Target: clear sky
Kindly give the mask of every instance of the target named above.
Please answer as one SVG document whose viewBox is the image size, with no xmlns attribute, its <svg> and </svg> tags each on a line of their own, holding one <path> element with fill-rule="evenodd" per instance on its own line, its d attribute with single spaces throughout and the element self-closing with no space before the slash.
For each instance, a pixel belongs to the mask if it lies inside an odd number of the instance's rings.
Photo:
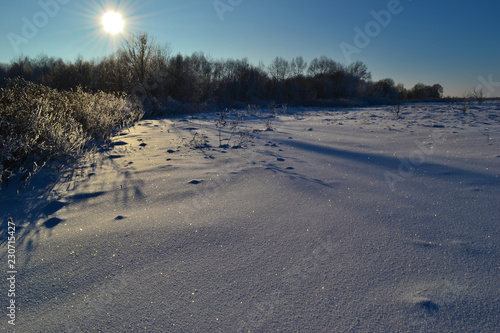
<svg viewBox="0 0 500 333">
<path fill-rule="evenodd" d="M 294 56 L 303 56 L 307 62 L 323 54 L 345 64 L 358 60 L 367 64 L 374 80 L 390 77 L 410 88 L 419 81 L 428 84 L 441 83 L 445 89 L 445 95 L 459 96 L 479 85 L 489 95 L 500 97 L 500 1 L 442 0 L 186 0 L 23 0 L 19 1 L 1 1 L 0 6 L 0 62 L 7 63 L 20 54 L 34 57 L 41 53 L 73 61 L 79 54 L 86 59 L 102 57 L 116 50 L 127 33 L 148 32 L 161 44 L 168 42 L 175 53 L 189 55 L 199 50 L 215 58 L 247 58 L 256 65 L 261 61 L 267 64 L 277 55 L 291 60 Z M 126 20 L 125 33 L 113 36 L 105 33 L 100 25 L 100 18 L 107 8 L 120 11 Z"/>
</svg>

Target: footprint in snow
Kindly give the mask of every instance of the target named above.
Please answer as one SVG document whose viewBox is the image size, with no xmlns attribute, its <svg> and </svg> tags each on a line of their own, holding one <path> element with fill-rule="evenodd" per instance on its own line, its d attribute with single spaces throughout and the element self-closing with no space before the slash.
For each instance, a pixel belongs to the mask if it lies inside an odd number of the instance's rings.
<svg viewBox="0 0 500 333">
<path fill-rule="evenodd" d="M 64 222 L 64 220 L 59 218 L 54 217 L 44 222 L 44 227 L 51 229 L 55 227 L 59 224 L 63 222 Z"/>
<path fill-rule="evenodd" d="M 111 146 L 121 146 L 128 145 L 128 143 L 124 141 L 119 141 L 111 143 Z"/>
<path fill-rule="evenodd" d="M 60 201 L 53 201 L 47 205 L 42 209 L 42 213 L 48 216 L 55 214 L 58 211 L 68 205 L 67 203 Z"/>
<path fill-rule="evenodd" d="M 427 299 L 423 299 L 415 302 L 415 304 L 416 308 L 420 310 L 422 312 L 427 314 L 434 315 L 438 313 L 439 311 L 439 305 L 431 300 Z"/>
</svg>

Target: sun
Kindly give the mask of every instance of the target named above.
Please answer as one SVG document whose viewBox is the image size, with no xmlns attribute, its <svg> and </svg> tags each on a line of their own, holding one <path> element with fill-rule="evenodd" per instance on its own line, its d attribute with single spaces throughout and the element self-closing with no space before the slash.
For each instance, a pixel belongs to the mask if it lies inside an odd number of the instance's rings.
<svg viewBox="0 0 500 333">
<path fill-rule="evenodd" d="M 125 22 L 123 18 L 119 13 L 113 11 L 109 11 L 104 14 L 103 15 L 101 19 L 101 23 L 105 31 L 113 35 L 117 34 L 123 31 L 125 24 Z"/>
</svg>

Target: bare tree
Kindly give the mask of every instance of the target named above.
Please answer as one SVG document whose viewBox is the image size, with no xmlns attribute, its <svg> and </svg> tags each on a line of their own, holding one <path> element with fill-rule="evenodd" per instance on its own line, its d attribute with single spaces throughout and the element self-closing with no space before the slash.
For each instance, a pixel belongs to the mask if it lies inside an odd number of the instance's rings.
<svg viewBox="0 0 500 333">
<path fill-rule="evenodd" d="M 269 74 L 274 80 L 279 81 L 283 81 L 289 76 L 291 67 L 290 66 L 289 62 L 281 57 L 276 57 L 272 63 L 268 66 L 268 70 Z"/>
<path fill-rule="evenodd" d="M 441 99 L 444 91 L 443 88 L 440 84 L 435 84 L 431 86 L 421 83 L 417 83 L 412 89 L 408 90 L 408 99 L 420 100 L 429 99 Z"/>
<path fill-rule="evenodd" d="M 32 62 L 30 58 L 26 56 L 21 55 L 16 57 L 16 58 L 12 60 L 8 70 L 8 77 L 21 77 L 28 81 L 32 79 L 33 73 L 33 69 Z"/>
<path fill-rule="evenodd" d="M 308 65 L 301 56 L 293 59 L 290 65 L 290 69 L 291 75 L 295 76 L 295 77 L 303 75 L 304 72 Z"/>
<path fill-rule="evenodd" d="M 431 90 L 430 94 L 432 95 L 432 98 L 438 98 L 436 99 L 442 98 L 444 92 L 444 88 L 439 84 L 435 84 L 431 87 L 430 91 Z"/>
<path fill-rule="evenodd" d="M 374 93 L 376 97 L 381 98 L 386 98 L 394 100 L 398 100 L 399 93 L 398 89 L 395 84 L 394 80 L 390 78 L 386 78 L 378 81 L 374 84 Z"/>
<path fill-rule="evenodd" d="M 125 41 L 121 49 L 124 57 L 141 85 L 145 84 L 149 73 L 152 73 L 152 64 L 153 60 L 158 54 L 158 47 L 155 42 L 153 37 L 152 37 L 147 33 L 137 33 L 139 34 L 130 35 Z"/>
<path fill-rule="evenodd" d="M 483 90 L 476 87 L 470 94 L 470 97 L 475 99 L 476 101 L 477 99 L 478 104 L 482 104 L 483 103 L 485 99 L 485 95 Z"/>
<path fill-rule="evenodd" d="M 316 58 L 310 63 L 308 71 L 311 76 L 324 75 L 331 74 L 339 70 L 341 67 L 338 63 L 331 59 L 325 56 L 322 56 L 318 59 Z"/>
<path fill-rule="evenodd" d="M 364 80 L 370 80 L 371 78 L 371 73 L 369 72 L 367 67 L 364 63 L 360 61 L 357 61 L 348 66 L 347 71 L 353 76 L 359 79 Z"/>
<path fill-rule="evenodd" d="M 396 87 L 398 91 L 398 99 L 399 101 L 404 100 L 406 100 L 408 95 L 408 91 L 407 90 L 402 83 L 398 83 Z"/>
</svg>

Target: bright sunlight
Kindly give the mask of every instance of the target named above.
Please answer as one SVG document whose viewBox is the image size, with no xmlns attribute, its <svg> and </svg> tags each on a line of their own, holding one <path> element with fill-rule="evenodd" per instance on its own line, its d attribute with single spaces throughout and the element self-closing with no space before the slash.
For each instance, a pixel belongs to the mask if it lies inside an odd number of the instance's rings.
<svg viewBox="0 0 500 333">
<path fill-rule="evenodd" d="M 107 11 L 102 17 L 101 22 L 103 27 L 105 31 L 113 35 L 119 33 L 123 31 L 125 25 L 125 21 L 119 13 L 112 11 Z"/>
</svg>

